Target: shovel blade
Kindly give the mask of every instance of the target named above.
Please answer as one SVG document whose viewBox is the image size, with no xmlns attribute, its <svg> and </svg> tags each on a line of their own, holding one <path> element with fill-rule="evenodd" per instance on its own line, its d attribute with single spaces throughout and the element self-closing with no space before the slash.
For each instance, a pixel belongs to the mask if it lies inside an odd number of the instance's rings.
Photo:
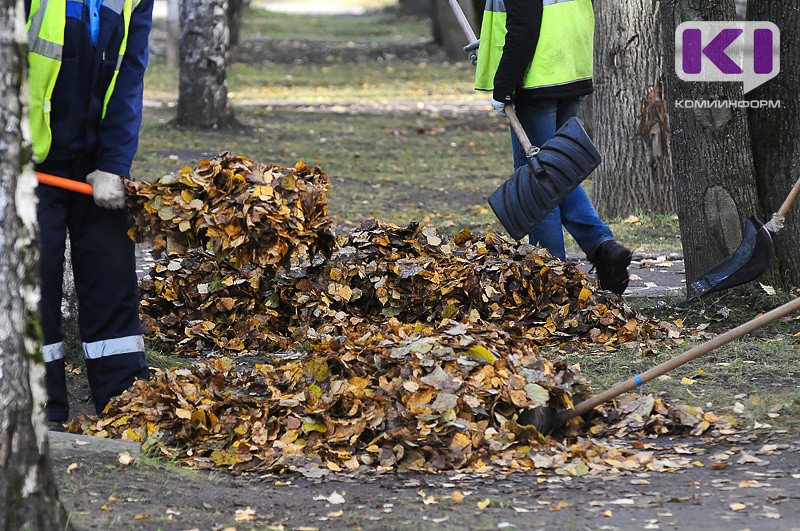
<svg viewBox="0 0 800 531">
<path fill-rule="evenodd" d="M 768 268 L 773 256 L 773 243 L 770 233 L 754 215 L 746 221 L 743 241 L 734 253 L 690 283 L 690 289 L 694 295 L 701 296 L 727 289 L 750 282 L 760 276 Z"/>
<path fill-rule="evenodd" d="M 517 169 L 512 177 L 491 194 L 488 201 L 495 214 L 503 226 L 515 240 L 520 240 L 526 235 L 551 211 L 576 189 L 599 164 L 602 158 L 578 119 L 571 118 L 559 130 L 554 137 L 546 142 L 540 149 L 539 153 L 528 164 Z"/>
</svg>

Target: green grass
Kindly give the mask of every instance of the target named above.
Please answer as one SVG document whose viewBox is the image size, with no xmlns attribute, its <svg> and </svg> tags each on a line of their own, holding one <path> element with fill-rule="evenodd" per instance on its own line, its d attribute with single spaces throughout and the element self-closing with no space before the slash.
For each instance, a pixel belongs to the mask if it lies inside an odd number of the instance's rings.
<svg viewBox="0 0 800 531">
<path fill-rule="evenodd" d="M 250 64 L 239 62 L 231 64 L 228 72 L 229 96 L 232 104 L 243 101 L 257 101 L 283 103 L 319 103 L 329 104 L 368 103 L 379 104 L 399 101 L 421 103 L 444 101 L 469 102 L 484 100 L 488 101 L 488 97 L 473 90 L 472 73 L 462 65 L 442 62 L 433 64 L 423 61 L 380 64 L 359 62 L 324 66 L 281 64 Z M 154 62 L 148 69 L 145 82 L 146 98 L 167 101 L 177 101 L 178 85 L 177 72 L 169 70 L 163 62 Z"/>
<path fill-rule="evenodd" d="M 409 18 L 399 18 L 390 13 L 372 13 L 360 16 L 341 15 L 337 16 L 316 16 L 285 14 L 250 8 L 243 17 L 242 38 L 263 37 L 273 39 L 282 39 L 314 41 L 365 42 L 414 43 L 425 42 L 430 39 L 430 22 L 423 19 Z"/>
</svg>

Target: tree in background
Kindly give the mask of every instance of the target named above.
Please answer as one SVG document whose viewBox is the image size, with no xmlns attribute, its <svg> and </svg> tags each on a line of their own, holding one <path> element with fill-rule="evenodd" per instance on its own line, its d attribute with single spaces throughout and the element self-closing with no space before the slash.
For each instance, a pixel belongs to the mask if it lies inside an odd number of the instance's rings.
<svg viewBox="0 0 800 531">
<path fill-rule="evenodd" d="M 764 212 L 759 203 L 746 113 L 736 109 L 680 109 L 675 107 L 675 100 L 741 100 L 743 95 L 741 85 L 733 83 L 693 83 L 680 81 L 673 67 L 667 67 L 668 108 L 674 182 L 687 279 L 694 279 L 732 253 L 741 242 L 744 220 L 754 213 L 763 217 Z M 710 0 L 696 3 L 685 0 L 663 0 L 661 9 L 666 62 L 675 58 L 675 30 L 685 20 L 735 20 L 735 6 L 732 0 Z M 775 272 L 767 272 L 761 282 L 776 282 Z"/>
<path fill-rule="evenodd" d="M 595 92 L 591 98 L 592 106 L 591 113 L 593 138 L 603 156 L 603 162 L 594 173 L 593 201 L 601 216 L 611 218 L 623 217 L 640 212 L 671 214 L 675 212 L 667 112 L 664 91 L 664 63 L 662 51 L 662 29 L 659 19 L 659 0 L 621 0 L 596 4 L 595 71 Z"/>
<path fill-rule="evenodd" d="M 434 0 L 432 8 L 432 31 L 435 43 L 441 47 L 449 59 L 456 60 L 466 59 L 467 55 L 463 49 L 468 43 L 465 34 L 452 10 L 448 0 Z M 475 33 L 479 34 L 479 27 L 477 21 L 475 6 L 471 0 L 460 0 L 459 3 Z"/>
<path fill-rule="evenodd" d="M 775 213 L 800 175 L 800 64 L 800 4 L 780 0 L 756 0 L 749 3 L 747 18 L 754 21 L 773 21 L 781 31 L 781 72 L 778 77 L 749 93 L 746 99 L 782 101 L 781 109 L 749 109 L 748 114 L 759 199 L 766 214 Z M 795 204 L 787 215 L 785 228 L 774 236 L 775 248 L 781 280 L 790 285 L 800 286 L 800 204 Z"/>
<path fill-rule="evenodd" d="M 250 5 L 250 0 L 228 0 L 228 9 L 227 9 L 229 33 L 229 40 L 230 46 L 234 46 L 238 45 L 240 41 L 241 27 L 244 13 Z"/>
<path fill-rule="evenodd" d="M 176 120 L 177 124 L 195 127 L 228 127 L 233 121 L 232 113 L 228 107 L 228 93 L 226 71 L 228 60 L 229 38 L 227 18 L 228 0 L 181 0 L 180 76 L 179 83 L 179 96 Z"/>
<path fill-rule="evenodd" d="M 36 274 L 37 268 L 35 176 L 29 168 L 30 148 L 24 141 L 21 124 L 25 113 L 21 96 L 25 73 L 26 57 L 23 2 L 19 0 L 0 0 L 0 20 L 8 21 L 0 32 L 0 146 L 0 315 L 4 316 L 0 324 L 0 529 L 69 529 L 66 513 L 60 503 L 50 463 L 44 416 L 44 374 L 36 316 L 39 294 Z"/>
</svg>

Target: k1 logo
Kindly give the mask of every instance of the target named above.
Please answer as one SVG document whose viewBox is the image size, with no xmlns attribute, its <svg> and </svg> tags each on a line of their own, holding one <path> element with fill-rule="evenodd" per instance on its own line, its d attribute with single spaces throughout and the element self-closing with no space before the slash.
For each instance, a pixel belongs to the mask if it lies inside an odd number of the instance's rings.
<svg viewBox="0 0 800 531">
<path fill-rule="evenodd" d="M 743 82 L 745 94 L 777 76 L 780 71 L 780 31 L 776 25 L 770 22 L 711 22 L 694 21 L 682 23 L 676 30 L 676 71 L 679 78 L 685 81 L 720 82 Z"/>
</svg>

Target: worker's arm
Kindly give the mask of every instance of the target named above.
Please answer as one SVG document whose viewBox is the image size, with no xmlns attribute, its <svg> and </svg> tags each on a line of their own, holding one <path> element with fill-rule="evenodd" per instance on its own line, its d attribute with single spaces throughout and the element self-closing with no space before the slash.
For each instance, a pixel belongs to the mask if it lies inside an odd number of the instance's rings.
<svg viewBox="0 0 800 531">
<path fill-rule="evenodd" d="M 127 46 L 120 68 L 115 88 L 108 104 L 106 114 L 100 125 L 99 132 L 99 144 L 97 169 L 121 176 L 129 176 L 131 164 L 138 147 L 138 139 L 142 118 L 143 81 L 149 53 L 148 41 L 152 25 L 152 13 L 154 0 L 141 0 L 131 16 Z"/>
<path fill-rule="evenodd" d="M 542 0 L 505 0 L 507 15 L 507 32 L 502 57 L 494 79 L 493 99 L 507 104 L 513 101 L 515 92 L 522 81 L 534 55 L 539 37 L 543 10 Z"/>
</svg>

